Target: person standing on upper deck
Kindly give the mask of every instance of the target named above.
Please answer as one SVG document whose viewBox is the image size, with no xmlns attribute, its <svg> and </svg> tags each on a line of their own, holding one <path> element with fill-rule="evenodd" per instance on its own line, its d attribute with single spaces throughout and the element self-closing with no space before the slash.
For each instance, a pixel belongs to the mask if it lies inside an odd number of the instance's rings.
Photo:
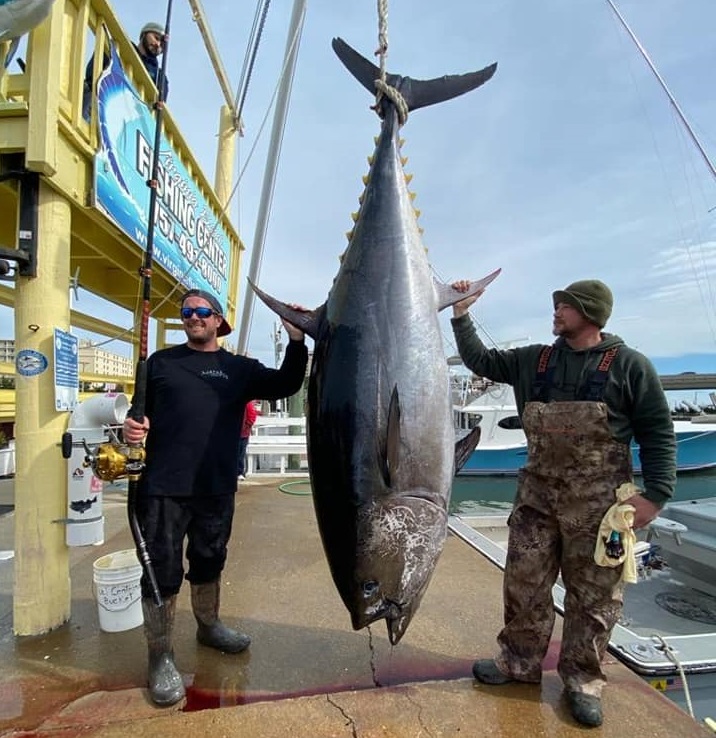
<svg viewBox="0 0 716 738">
<path fill-rule="evenodd" d="M 164 50 L 166 36 L 163 25 L 155 22 L 148 22 L 141 28 L 138 44 L 134 45 L 136 50 L 155 85 L 159 90 L 159 85 L 161 73 L 160 57 Z M 167 101 L 169 90 L 168 79 L 165 75 L 162 81 L 162 100 Z"/>
<path fill-rule="evenodd" d="M 142 27 L 137 44 L 133 44 L 136 51 L 158 90 L 161 74 L 160 58 L 164 51 L 165 41 L 166 36 L 164 30 L 164 26 L 155 22 L 149 22 Z M 90 116 L 93 86 L 93 76 L 94 54 L 90 59 L 86 67 L 83 90 L 82 113 L 84 119 L 89 121 Z M 164 76 L 161 83 L 162 98 L 165 102 L 168 98 L 169 88 L 168 77 Z M 103 69 L 109 64 L 109 56 L 105 54 L 103 61 Z"/>
</svg>

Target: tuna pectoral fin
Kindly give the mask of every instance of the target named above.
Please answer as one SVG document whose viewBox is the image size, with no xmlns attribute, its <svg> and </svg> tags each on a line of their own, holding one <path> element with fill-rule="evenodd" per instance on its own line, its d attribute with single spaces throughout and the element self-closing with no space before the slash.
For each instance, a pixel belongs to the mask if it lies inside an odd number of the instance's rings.
<svg viewBox="0 0 716 738">
<path fill-rule="evenodd" d="M 252 289 L 263 302 L 274 312 L 301 330 L 315 340 L 317 336 L 319 322 L 323 311 L 319 308 L 311 311 L 305 311 L 297 309 L 286 303 L 280 301 L 272 297 L 258 288 L 251 280 L 247 280 Z"/>
<path fill-rule="evenodd" d="M 470 296 L 480 293 L 501 273 L 501 269 L 498 269 L 487 276 L 479 280 L 470 283 L 470 289 L 466 292 L 461 292 L 454 289 L 449 285 L 434 280 L 434 286 L 437 296 L 438 312 Z"/>
<path fill-rule="evenodd" d="M 459 473 L 471 454 L 475 449 L 479 441 L 481 433 L 480 426 L 474 428 L 464 437 L 455 444 L 455 474 Z"/>
<path fill-rule="evenodd" d="M 399 396 L 397 386 L 395 386 L 392 391 L 388 414 L 386 438 L 386 446 L 383 458 L 385 459 L 384 474 L 384 481 L 387 487 L 391 487 L 391 474 L 395 473 L 399 467 L 400 449 L 400 418 L 401 414 Z"/>
<path fill-rule="evenodd" d="M 460 75 L 448 75 L 430 80 L 416 80 L 394 74 L 388 74 L 385 79 L 389 85 L 399 89 L 410 110 L 414 110 L 451 99 L 474 89 L 488 81 L 494 73 L 498 64 L 495 63 L 478 71 Z M 380 69 L 356 51 L 340 38 L 334 38 L 331 45 L 338 57 L 355 78 L 372 94 L 376 92 L 375 81 L 380 78 Z"/>
</svg>

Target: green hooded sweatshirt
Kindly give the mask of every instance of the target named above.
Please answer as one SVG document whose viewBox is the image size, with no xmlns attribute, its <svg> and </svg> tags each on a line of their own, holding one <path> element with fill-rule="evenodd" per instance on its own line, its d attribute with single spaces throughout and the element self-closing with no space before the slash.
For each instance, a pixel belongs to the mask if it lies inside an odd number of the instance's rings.
<svg viewBox="0 0 716 738">
<path fill-rule="evenodd" d="M 556 363 L 549 395 L 550 401 L 572 401 L 578 399 L 580 390 L 596 368 L 605 351 L 618 346 L 619 350 L 609 370 L 602 400 L 607 404 L 609 426 L 614 440 L 630 445 L 633 437 L 639 447 L 644 491 L 642 496 L 661 506 L 672 497 L 676 480 L 676 442 L 669 407 L 657 373 L 651 362 L 639 352 L 629 347 L 616 335 L 602 333 L 603 340 L 597 346 L 582 350 L 572 350 L 562 337 L 553 344 Z M 478 337 L 469 315 L 451 320 L 459 353 L 466 367 L 479 376 L 514 387 L 518 412 L 521 417 L 526 403 L 533 399 L 533 386 L 537 376 L 537 364 L 544 346 L 537 344 L 505 350 L 488 349 Z"/>
</svg>

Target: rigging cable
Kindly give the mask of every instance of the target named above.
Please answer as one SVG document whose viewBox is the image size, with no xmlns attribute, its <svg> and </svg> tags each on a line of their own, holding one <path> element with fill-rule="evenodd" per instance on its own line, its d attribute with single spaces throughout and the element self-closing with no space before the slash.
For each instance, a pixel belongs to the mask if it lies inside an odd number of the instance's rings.
<svg viewBox="0 0 716 738">
<path fill-rule="evenodd" d="M 673 186 L 675 178 L 670 176 L 664 163 L 665 157 L 656 135 L 645 100 L 633 69 L 631 54 L 624 54 L 625 64 L 629 72 L 642 115 L 647 124 L 656 159 L 659 164 L 667 198 L 673 211 L 681 242 L 684 248 L 700 299 L 706 309 L 705 313 L 709 329 L 716 342 L 716 325 L 711 314 L 716 315 L 716 305 L 710 283 L 705 255 L 700 248 L 702 267 L 701 272 L 697 269 L 694 259 L 693 249 L 689 244 L 689 237 L 677 203 L 677 195 Z M 697 232 L 695 237 L 703 244 L 705 240 L 702 230 L 698 226 L 696 210 L 693 205 L 694 199 L 690 191 L 688 174 L 684 170 L 684 181 L 688 191 L 688 200 L 692 204 L 691 219 Z M 674 133 L 680 142 L 684 143 L 684 129 L 673 116 L 671 120 L 674 127 Z M 623 35 L 617 31 L 619 38 L 623 40 Z M 703 279 L 706 283 L 705 289 L 702 285 Z M 684 152 L 683 160 L 688 158 Z M 654 269 L 659 272 L 658 264 Z M 667 263 L 667 270 L 672 265 Z M 614 18 L 615 28 L 618 24 Z M 674 286 L 668 288 L 673 292 Z M 701 192 L 705 200 L 705 193 Z"/>
<path fill-rule="evenodd" d="M 606 0 L 629 35 L 669 99 L 671 104 L 698 150 L 712 175 L 716 178 L 716 169 L 711 161 L 681 109 L 669 89 L 664 80 L 656 68 L 645 49 L 640 42 L 628 24 L 614 4 L 612 0 Z"/>
<path fill-rule="evenodd" d="M 294 0 L 289 27 L 289 35 L 284 54 L 284 61 L 269 148 L 269 152 L 265 169 L 249 270 L 249 278 L 255 284 L 259 283 L 258 277 L 263 256 L 263 249 L 275 188 L 276 176 L 288 111 L 288 103 L 293 83 L 300 40 L 305 16 L 306 0 Z M 253 291 L 246 291 L 239 330 L 238 353 L 245 353 L 248 341 L 249 330 L 254 306 Z"/>
<path fill-rule="evenodd" d="M 606 0 L 618 20 L 629 36 L 670 101 L 672 107 L 683 127 L 688 134 L 712 176 L 716 179 L 716 169 L 693 129 L 661 75 L 658 71 L 647 52 L 612 0 Z M 716 328 L 712 320 L 707 299 L 702 287 L 701 278 L 705 280 L 708 294 L 711 304 L 712 311 L 715 303 L 708 272 L 703 275 L 699 275 L 693 262 L 693 256 L 690 248 L 686 245 L 686 249 L 701 299 L 706 309 L 709 328 L 716 341 Z M 706 261 L 705 256 L 701 255 L 704 265 Z"/>
<path fill-rule="evenodd" d="M 240 120 L 254 67 L 270 4 L 270 0 L 264 0 L 263 8 L 261 10 L 259 21 L 255 19 L 250 42 L 250 48 L 244 62 L 235 100 L 235 109 L 237 118 Z M 257 7 L 257 18 L 259 14 L 260 1 Z"/>
</svg>

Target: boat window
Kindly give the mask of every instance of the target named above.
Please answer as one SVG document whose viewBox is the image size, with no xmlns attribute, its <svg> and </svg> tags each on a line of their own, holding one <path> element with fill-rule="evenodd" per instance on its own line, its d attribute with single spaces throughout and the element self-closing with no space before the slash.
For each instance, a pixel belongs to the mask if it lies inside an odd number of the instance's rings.
<svg viewBox="0 0 716 738">
<path fill-rule="evenodd" d="M 482 414 L 470 414 L 467 419 L 468 429 L 469 431 L 479 426 L 482 419 Z"/>
<path fill-rule="evenodd" d="M 510 416 L 500 420 L 498 423 L 498 426 L 505 429 L 511 430 L 522 429 L 522 424 L 519 416 Z"/>
</svg>

